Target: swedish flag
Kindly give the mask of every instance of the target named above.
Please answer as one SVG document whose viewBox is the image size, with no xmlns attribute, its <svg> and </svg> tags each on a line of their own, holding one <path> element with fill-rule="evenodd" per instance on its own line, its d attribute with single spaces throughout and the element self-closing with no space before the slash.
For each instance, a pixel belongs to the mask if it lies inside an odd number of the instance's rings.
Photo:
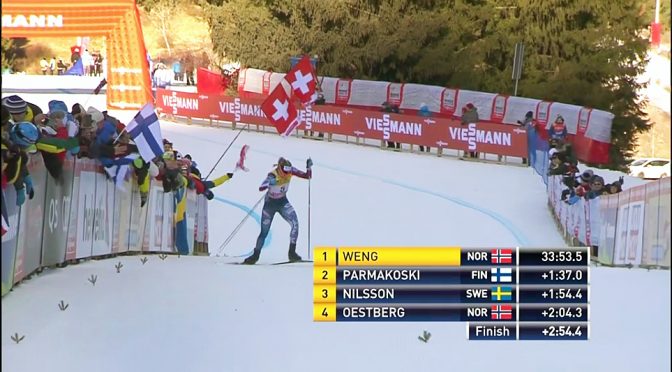
<svg viewBox="0 0 672 372">
<path fill-rule="evenodd" d="M 187 195 L 187 188 L 186 190 L 187 181 L 185 177 L 180 177 L 181 186 L 174 193 L 175 213 L 174 217 L 175 225 L 175 244 L 178 252 L 183 255 L 189 255 L 189 247 L 188 240 L 186 215 Z"/>
<path fill-rule="evenodd" d="M 503 287 L 501 286 L 491 287 L 491 300 L 496 301 L 511 301 L 512 299 L 512 287 L 505 286 Z"/>
</svg>

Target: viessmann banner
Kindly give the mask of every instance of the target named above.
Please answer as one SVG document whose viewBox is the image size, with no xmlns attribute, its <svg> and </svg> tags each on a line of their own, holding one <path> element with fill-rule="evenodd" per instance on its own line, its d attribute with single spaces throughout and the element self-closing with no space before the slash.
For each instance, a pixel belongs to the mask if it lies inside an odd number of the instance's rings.
<svg viewBox="0 0 672 372">
<path fill-rule="evenodd" d="M 527 157 L 527 137 L 524 128 L 506 124 L 486 123 L 462 125 L 456 120 L 440 118 L 429 118 L 332 106 L 315 105 L 308 109 L 300 112 L 302 122 L 298 129 L 304 129 L 369 139 L 386 140 L 404 143 L 468 151 L 475 151 L 508 156 Z M 157 94 L 157 109 L 164 113 L 179 116 L 271 126 L 261 109 L 262 101 L 258 100 L 224 96 L 212 96 L 158 89 Z"/>
</svg>

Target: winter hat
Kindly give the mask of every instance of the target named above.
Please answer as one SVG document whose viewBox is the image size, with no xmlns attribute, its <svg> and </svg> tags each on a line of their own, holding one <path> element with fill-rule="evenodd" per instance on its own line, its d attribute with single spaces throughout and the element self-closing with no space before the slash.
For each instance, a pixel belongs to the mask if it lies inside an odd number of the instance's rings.
<svg viewBox="0 0 672 372">
<path fill-rule="evenodd" d="M 533 118 L 533 113 L 532 111 L 528 111 L 525 116 L 525 118 Z"/>
<path fill-rule="evenodd" d="M 603 185 L 603 186 L 605 185 L 603 177 L 599 176 L 595 176 L 592 181 L 594 183 L 599 183 Z"/>
<path fill-rule="evenodd" d="M 12 95 L 2 99 L 2 105 L 6 107 L 11 114 L 21 114 L 27 112 L 27 103 L 20 97 L 16 95 Z"/>
<path fill-rule="evenodd" d="M 553 158 L 559 151 L 558 149 L 554 147 L 554 148 L 549 149 L 549 151 L 548 153 L 550 158 Z"/>
<path fill-rule="evenodd" d="M 564 123 L 564 119 L 561 115 L 557 115 L 556 119 L 555 120 L 556 123 Z"/>
<path fill-rule="evenodd" d="M 468 103 L 466 106 L 469 110 L 470 108 L 470 110 L 475 108 L 475 107 L 472 103 Z"/>
<path fill-rule="evenodd" d="M 583 172 L 581 176 L 581 180 L 585 182 L 589 182 L 593 179 L 594 175 L 594 174 L 592 170 L 588 169 Z"/>
<path fill-rule="evenodd" d="M 60 111 L 64 113 L 68 113 L 68 109 L 66 105 L 63 101 L 55 100 L 51 100 L 48 104 L 50 114 L 57 111 Z"/>
<path fill-rule="evenodd" d="M 97 109 L 92 106 L 91 106 L 86 110 L 87 114 L 91 115 L 92 121 L 92 122 L 96 124 L 102 121 L 105 119 L 103 113 L 101 112 Z"/>
<path fill-rule="evenodd" d="M 71 110 L 72 115 L 76 115 L 81 113 L 85 113 L 86 111 L 84 107 L 80 104 L 78 103 L 74 103 Z"/>
</svg>

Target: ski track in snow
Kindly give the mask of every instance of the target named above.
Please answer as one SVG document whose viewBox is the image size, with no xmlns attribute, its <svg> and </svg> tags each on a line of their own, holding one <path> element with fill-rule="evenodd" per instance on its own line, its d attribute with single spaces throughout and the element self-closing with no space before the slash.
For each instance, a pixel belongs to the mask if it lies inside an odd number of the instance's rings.
<svg viewBox="0 0 672 372">
<path fill-rule="evenodd" d="M 313 270 L 311 264 L 249 267 L 225 264 L 241 258 L 169 256 L 165 261 L 151 255 L 146 265 L 139 262 L 142 255 L 87 262 L 45 272 L 23 283 L 2 299 L 2 370 L 15 372 L 42 371 L 67 372 L 168 371 L 444 371 L 670 371 L 670 271 L 591 267 L 590 307 L 591 340 L 586 342 L 466 341 L 466 323 L 403 322 L 399 323 L 313 323 Z M 313 155 L 315 176 L 312 182 L 312 245 L 417 245 L 510 246 L 518 244 L 541 247 L 565 246 L 547 209 L 544 185 L 530 169 L 460 161 L 413 154 L 381 151 L 376 148 L 278 137 L 274 134 L 244 133 L 231 150 L 250 143 L 249 173 L 238 172 L 232 180 L 214 189 L 218 203 L 209 203 L 210 250 L 217 249 L 260 197 L 257 187 L 280 154 L 289 158 L 301 169 L 306 156 Z M 162 131 L 183 154 L 191 153 L 205 175 L 234 136 L 235 131 L 162 122 Z M 289 227 L 277 216 L 260 262 L 284 261 Z M 295 179 L 288 194 L 300 219 L 299 244 L 306 253 L 307 181 Z M 224 252 L 231 256 L 245 256 L 259 232 L 258 223 L 245 223 Z M 229 164 L 236 155 L 227 154 L 212 176 L 217 176 Z M 433 335 L 427 344 L 416 339 L 426 329 Z M 18 345 L 9 338 L 16 333 L 27 337 Z M 43 105 L 52 97 L 24 99 Z M 95 288 L 86 279 L 92 274 L 100 276 Z M 56 305 L 63 300 L 71 306 L 61 312 Z M 118 275 L 113 266 L 119 261 L 124 265 Z"/>
</svg>

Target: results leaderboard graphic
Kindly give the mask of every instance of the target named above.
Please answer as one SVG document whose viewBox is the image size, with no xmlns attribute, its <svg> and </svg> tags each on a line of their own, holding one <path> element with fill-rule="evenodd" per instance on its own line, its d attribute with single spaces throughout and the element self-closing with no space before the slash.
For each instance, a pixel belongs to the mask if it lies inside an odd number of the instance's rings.
<svg viewBox="0 0 672 372">
<path fill-rule="evenodd" d="M 467 336 L 469 340 L 589 340 L 589 249 L 585 247 L 575 248 L 494 248 L 424 247 L 315 247 L 314 252 L 313 319 L 320 322 L 365 321 L 467 321 Z"/>
</svg>

